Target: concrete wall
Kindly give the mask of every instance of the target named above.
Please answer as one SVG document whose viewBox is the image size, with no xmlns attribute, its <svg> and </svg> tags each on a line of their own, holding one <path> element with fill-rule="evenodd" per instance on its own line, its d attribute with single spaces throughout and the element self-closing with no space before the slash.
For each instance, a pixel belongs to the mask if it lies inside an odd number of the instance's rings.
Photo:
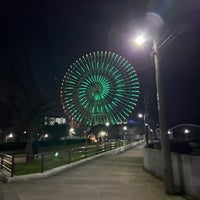
<svg viewBox="0 0 200 200">
<path fill-rule="evenodd" d="M 172 162 L 174 181 L 175 186 L 181 191 L 190 196 L 196 199 L 200 200 L 200 157 L 188 155 L 184 155 L 173 153 L 172 154 Z M 144 148 L 143 157 L 144 168 L 148 171 L 152 173 L 162 179 L 163 179 L 163 167 L 162 162 L 161 151 L 156 149 Z"/>
</svg>

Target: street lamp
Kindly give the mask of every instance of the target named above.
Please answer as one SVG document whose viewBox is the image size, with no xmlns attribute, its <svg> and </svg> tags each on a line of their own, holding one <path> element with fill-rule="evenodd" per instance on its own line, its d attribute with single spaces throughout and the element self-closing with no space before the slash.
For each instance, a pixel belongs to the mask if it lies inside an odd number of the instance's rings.
<svg viewBox="0 0 200 200">
<path fill-rule="evenodd" d="M 184 133 L 187 134 L 189 134 L 190 133 L 189 129 L 184 129 Z"/>
<path fill-rule="evenodd" d="M 147 148 L 149 144 L 148 127 L 147 118 L 146 114 L 139 113 L 138 115 L 138 119 L 139 118 L 143 119 L 144 127 L 144 131 L 146 144 Z"/>
<path fill-rule="evenodd" d="M 125 130 L 126 132 L 127 128 L 126 125 L 125 127 L 124 125 L 123 130 Z"/>
<path fill-rule="evenodd" d="M 143 114 L 139 113 L 138 116 L 138 118 L 143 118 Z"/>
<path fill-rule="evenodd" d="M 136 37 L 134 41 L 137 46 L 142 46 L 146 40 L 145 36 L 144 35 L 140 35 Z"/>
<path fill-rule="evenodd" d="M 123 134 L 123 139 L 126 140 L 127 131 L 126 133 L 127 129 L 127 126 L 124 126 L 123 129 L 125 132 Z"/>
<path fill-rule="evenodd" d="M 158 112 L 159 116 L 159 121 L 161 133 L 161 147 L 163 162 L 164 179 L 165 183 L 165 187 L 166 193 L 170 194 L 174 194 L 175 193 L 174 188 L 173 176 L 172 167 L 171 154 L 169 141 L 169 137 L 167 133 L 168 129 L 167 130 L 166 117 L 166 113 L 165 109 L 164 98 L 162 82 L 162 74 L 160 71 L 159 61 L 158 50 L 157 41 L 158 43 L 158 35 L 159 30 L 156 30 L 156 35 L 153 40 L 153 51 L 155 70 L 156 81 L 157 99 Z M 158 15 L 150 13 L 151 20 L 157 21 L 159 24 L 159 20 L 162 21 L 160 17 Z M 135 41 L 141 41 L 138 43 L 142 44 L 140 46 L 147 40 L 140 38 L 143 36 L 139 36 L 140 39 Z M 160 26 L 162 25 L 161 23 Z"/>
<path fill-rule="evenodd" d="M 105 126 L 106 125 L 108 127 L 110 125 L 109 122 L 106 122 Z"/>
</svg>

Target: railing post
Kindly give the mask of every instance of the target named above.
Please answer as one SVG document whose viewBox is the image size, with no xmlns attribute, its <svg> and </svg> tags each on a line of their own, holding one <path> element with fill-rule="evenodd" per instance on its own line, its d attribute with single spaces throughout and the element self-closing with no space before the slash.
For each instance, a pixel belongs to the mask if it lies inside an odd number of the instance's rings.
<svg viewBox="0 0 200 200">
<path fill-rule="evenodd" d="M 96 154 L 98 154 L 98 143 L 96 146 Z"/>
<path fill-rule="evenodd" d="M 14 158 L 16 157 L 12 156 L 12 160 L 11 171 L 11 177 L 13 177 L 15 169 L 14 167 L 15 165 L 14 161 L 15 159 Z"/>
<path fill-rule="evenodd" d="M 41 154 L 41 173 L 45 172 L 44 171 L 44 154 Z"/>
<path fill-rule="evenodd" d="M 71 162 L 71 150 L 72 149 L 68 148 L 68 164 L 72 163 Z"/>
<path fill-rule="evenodd" d="M 3 169 L 3 158 L 4 160 L 3 154 L 1 154 L 1 169 Z"/>
<path fill-rule="evenodd" d="M 74 149 L 72 147 L 69 151 L 70 155 L 70 163 L 73 162 L 73 155 Z"/>
<path fill-rule="evenodd" d="M 88 149 L 86 145 L 85 147 L 85 158 L 87 158 L 87 149 Z"/>
</svg>

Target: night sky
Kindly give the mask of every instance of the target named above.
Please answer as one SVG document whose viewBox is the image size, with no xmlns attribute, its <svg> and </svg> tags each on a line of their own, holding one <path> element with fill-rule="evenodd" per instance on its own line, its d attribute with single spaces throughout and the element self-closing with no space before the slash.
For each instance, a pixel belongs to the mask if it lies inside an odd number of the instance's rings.
<svg viewBox="0 0 200 200">
<path fill-rule="evenodd" d="M 75 60 L 89 52 L 102 50 L 115 52 L 128 60 L 134 67 L 138 74 L 141 89 L 141 93 L 135 113 L 144 111 L 146 106 L 149 113 L 150 118 L 157 122 L 155 82 L 153 58 L 152 57 L 151 42 L 141 49 L 137 49 L 130 44 L 130 39 L 132 35 L 136 34 L 138 30 L 142 30 L 149 26 L 144 19 L 147 12 L 155 12 L 163 18 L 164 24 L 161 30 L 159 43 L 161 46 L 159 50 L 162 70 L 165 93 L 165 97 L 169 127 L 182 123 L 188 123 L 199 124 L 200 120 L 200 77 L 199 73 L 200 61 L 199 55 L 200 41 L 200 0 L 183 0 L 179 1 L 171 0 L 86 0 L 61 1 L 47 0 L 34 1 L 31 0 L 27 1 L 4 1 L 0 7 L 1 20 L 0 43 L 0 90 L 1 94 L 0 103 L 0 118 L 6 117 L 7 112 L 4 105 L 6 97 L 12 89 L 10 82 L 13 80 L 21 80 L 33 95 L 38 87 L 40 92 L 49 98 L 54 95 L 59 101 L 59 96 L 60 84 L 67 69 Z"/>
</svg>

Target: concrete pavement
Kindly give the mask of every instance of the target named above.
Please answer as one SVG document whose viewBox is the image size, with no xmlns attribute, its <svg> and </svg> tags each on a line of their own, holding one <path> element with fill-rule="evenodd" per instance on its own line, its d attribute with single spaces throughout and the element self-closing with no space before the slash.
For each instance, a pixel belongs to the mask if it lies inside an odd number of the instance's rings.
<svg viewBox="0 0 200 200">
<path fill-rule="evenodd" d="M 25 182 L 11 182 L 10 184 L 0 183 L 0 200 L 74 200 L 135 200 L 184 200 L 185 198 L 181 196 L 170 196 L 165 194 L 164 185 L 161 180 L 146 172 L 143 169 L 142 153 L 143 145 L 138 145 L 138 146 L 120 154 L 116 155 L 109 154 L 87 162 L 56 175 L 45 179 L 27 181 Z"/>
</svg>

